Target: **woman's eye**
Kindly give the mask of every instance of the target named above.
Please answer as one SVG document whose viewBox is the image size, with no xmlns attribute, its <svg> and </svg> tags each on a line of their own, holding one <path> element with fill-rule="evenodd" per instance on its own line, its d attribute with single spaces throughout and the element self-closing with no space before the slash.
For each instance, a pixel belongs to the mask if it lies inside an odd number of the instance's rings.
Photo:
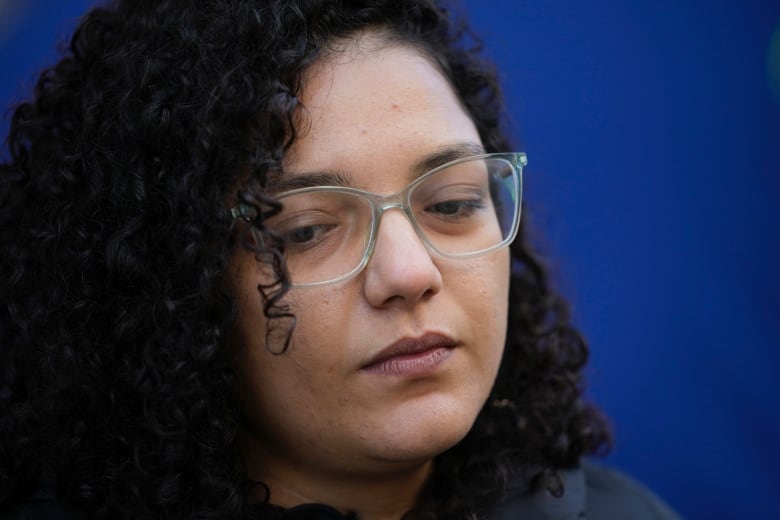
<svg viewBox="0 0 780 520">
<path fill-rule="evenodd" d="M 484 208 L 484 205 L 482 201 L 477 199 L 478 200 L 449 200 L 429 205 L 426 211 L 445 217 L 466 217 L 472 214 L 475 210 Z"/>
<path fill-rule="evenodd" d="M 315 227 L 311 226 L 306 226 L 291 231 L 286 234 L 286 239 L 288 242 L 299 243 L 304 243 L 313 239 L 316 233 Z"/>
<path fill-rule="evenodd" d="M 289 249 L 303 250 L 314 246 L 324 239 L 328 232 L 337 226 L 333 224 L 319 224 L 317 225 L 310 225 L 298 227 L 284 232 L 283 236 L 285 244 Z"/>
</svg>

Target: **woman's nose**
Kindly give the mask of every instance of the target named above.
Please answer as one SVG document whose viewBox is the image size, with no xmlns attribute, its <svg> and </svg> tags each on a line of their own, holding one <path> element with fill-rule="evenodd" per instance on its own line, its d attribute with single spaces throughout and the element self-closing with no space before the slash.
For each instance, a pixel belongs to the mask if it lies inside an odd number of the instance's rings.
<svg viewBox="0 0 780 520">
<path fill-rule="evenodd" d="M 410 306 L 439 292 L 442 287 L 442 275 L 427 248 L 402 210 L 392 209 L 382 214 L 378 227 L 373 253 L 366 267 L 364 291 L 368 302 L 375 307 L 397 304 Z"/>
</svg>

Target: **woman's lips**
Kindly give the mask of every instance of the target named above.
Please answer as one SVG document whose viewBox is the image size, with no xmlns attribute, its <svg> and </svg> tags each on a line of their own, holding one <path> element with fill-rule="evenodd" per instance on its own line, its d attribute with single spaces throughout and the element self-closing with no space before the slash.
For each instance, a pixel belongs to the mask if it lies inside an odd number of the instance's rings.
<svg viewBox="0 0 780 520">
<path fill-rule="evenodd" d="M 415 376 L 429 374 L 434 370 L 451 355 L 453 349 L 457 346 L 457 342 L 444 335 L 430 333 L 417 338 L 403 338 L 376 354 L 362 369 L 368 372 L 385 375 Z"/>
</svg>

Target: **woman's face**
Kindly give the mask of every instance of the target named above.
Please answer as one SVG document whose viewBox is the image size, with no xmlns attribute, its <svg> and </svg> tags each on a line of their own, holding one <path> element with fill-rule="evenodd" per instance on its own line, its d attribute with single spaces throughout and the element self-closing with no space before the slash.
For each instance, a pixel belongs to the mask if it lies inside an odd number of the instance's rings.
<svg viewBox="0 0 780 520">
<path fill-rule="evenodd" d="M 298 319 L 288 351 L 280 355 L 271 354 L 264 344 L 265 330 L 262 302 L 256 286 L 264 281 L 264 271 L 245 250 L 237 251 L 230 270 L 239 308 L 233 342 L 237 347 L 238 390 L 248 424 L 241 442 L 253 476 L 267 479 L 304 473 L 322 475 L 373 474 L 427 464 L 433 457 L 457 443 L 468 432 L 492 387 L 500 363 L 505 338 L 510 261 L 507 248 L 477 258 L 448 260 L 430 256 L 401 210 L 390 209 L 382 215 L 372 257 L 363 271 L 347 281 L 321 287 L 292 289 L 284 299 Z M 365 43 L 315 63 L 307 73 L 301 98 L 306 108 L 300 135 L 286 158 L 286 175 L 292 178 L 311 172 L 337 172 L 351 186 L 379 194 L 397 193 L 415 177 L 415 166 L 438 153 L 482 146 L 477 130 L 439 70 L 411 47 Z M 401 344 L 415 351 L 381 361 Z"/>
</svg>

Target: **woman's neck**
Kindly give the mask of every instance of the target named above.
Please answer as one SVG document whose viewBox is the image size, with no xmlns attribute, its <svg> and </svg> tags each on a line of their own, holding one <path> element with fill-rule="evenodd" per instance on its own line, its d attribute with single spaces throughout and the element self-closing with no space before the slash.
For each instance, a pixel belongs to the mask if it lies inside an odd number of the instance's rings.
<svg viewBox="0 0 780 520">
<path fill-rule="evenodd" d="M 303 504 L 312 503 L 326 504 L 344 513 L 355 512 L 361 520 L 397 520 L 413 507 L 431 472 L 432 462 L 429 461 L 397 470 L 374 474 L 317 474 L 312 472 L 309 466 L 304 473 L 293 468 L 277 468 L 271 473 L 254 477 L 264 483 L 270 491 L 269 503 L 288 508 Z M 257 500 L 263 500 L 264 496 L 256 496 Z"/>
</svg>

